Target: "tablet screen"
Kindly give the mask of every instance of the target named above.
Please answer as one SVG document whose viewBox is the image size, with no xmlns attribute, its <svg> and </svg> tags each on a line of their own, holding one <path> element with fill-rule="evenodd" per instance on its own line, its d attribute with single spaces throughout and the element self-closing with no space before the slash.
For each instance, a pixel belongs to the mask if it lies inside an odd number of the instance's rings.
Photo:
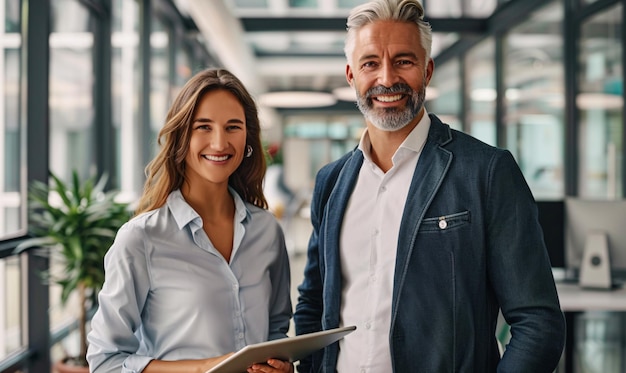
<svg viewBox="0 0 626 373">
<path fill-rule="evenodd" d="M 356 326 L 350 326 L 332 329 L 296 336 L 249 345 L 229 357 L 205 373 L 245 373 L 247 368 L 255 363 L 263 363 L 272 358 L 293 362 L 301 359 L 339 340 L 356 329 Z"/>
</svg>

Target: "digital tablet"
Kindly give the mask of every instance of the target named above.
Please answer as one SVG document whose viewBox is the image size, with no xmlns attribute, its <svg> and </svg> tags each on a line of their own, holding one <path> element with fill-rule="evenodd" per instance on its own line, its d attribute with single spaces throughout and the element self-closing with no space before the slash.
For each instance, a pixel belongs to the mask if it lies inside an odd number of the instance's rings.
<svg viewBox="0 0 626 373">
<path fill-rule="evenodd" d="M 294 362 L 308 356 L 314 352 L 327 346 L 339 340 L 356 329 L 356 326 L 343 327 L 305 334 L 249 345 L 235 353 L 205 373 L 245 373 L 248 367 L 255 363 L 264 363 L 271 358 Z"/>
</svg>

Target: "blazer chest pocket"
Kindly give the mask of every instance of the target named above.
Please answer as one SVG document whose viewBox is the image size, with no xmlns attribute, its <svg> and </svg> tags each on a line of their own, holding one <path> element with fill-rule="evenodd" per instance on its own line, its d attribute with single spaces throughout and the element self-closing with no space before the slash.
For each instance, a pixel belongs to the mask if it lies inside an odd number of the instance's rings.
<svg viewBox="0 0 626 373">
<path fill-rule="evenodd" d="M 445 233 L 446 231 L 461 227 L 470 223 L 470 213 L 471 212 L 467 211 L 435 217 L 424 218 L 421 223 L 419 230 L 419 232 L 438 232 Z"/>
</svg>

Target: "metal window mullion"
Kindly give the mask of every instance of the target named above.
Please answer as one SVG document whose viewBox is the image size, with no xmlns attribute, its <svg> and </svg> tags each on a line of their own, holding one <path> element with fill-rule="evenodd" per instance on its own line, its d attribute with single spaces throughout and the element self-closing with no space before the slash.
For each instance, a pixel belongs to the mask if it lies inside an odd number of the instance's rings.
<svg viewBox="0 0 626 373">
<path fill-rule="evenodd" d="M 115 163 L 116 146 L 112 121 L 112 102 L 111 87 L 112 83 L 111 64 L 112 59 L 111 28 L 111 0 L 102 0 L 100 4 L 102 11 L 98 12 L 91 11 L 91 17 L 95 18 L 94 41 L 94 85 L 93 89 L 94 103 L 94 142 L 96 165 L 98 174 L 106 172 L 109 176 L 109 186 L 119 188 Z"/>
<path fill-rule="evenodd" d="M 22 180 L 22 194 L 27 192 L 26 186 L 35 180 L 47 182 L 49 162 L 49 67 L 50 55 L 49 44 L 51 4 L 49 0 L 22 0 L 21 19 L 28 21 L 22 23 L 21 90 L 21 106 L 20 115 L 22 128 L 25 128 L 22 150 L 26 155 L 26 165 Z M 24 331 L 29 352 L 34 354 L 28 363 L 28 372 L 50 372 L 50 324 L 48 312 L 49 306 L 49 290 L 40 277 L 42 271 L 48 270 L 48 258 L 30 251 L 21 256 L 23 278 L 25 279 L 22 294 Z"/>
<path fill-rule="evenodd" d="M 139 3 L 139 16 L 140 20 L 139 25 L 139 88 L 139 117 L 140 133 L 139 140 L 141 165 L 145 166 L 149 163 L 151 156 L 151 135 L 150 115 L 151 69 L 151 43 L 150 43 L 152 24 L 151 16 L 152 12 L 152 0 L 144 0 Z"/>
<path fill-rule="evenodd" d="M 575 14 L 576 2 L 579 0 L 564 0 L 564 6 L 563 32 L 564 38 L 564 75 L 565 93 L 564 138 L 565 145 L 564 164 L 565 173 L 564 178 L 565 188 L 564 192 L 566 196 L 577 196 L 579 189 L 579 158 L 578 143 L 580 123 L 575 100 L 577 89 L 577 72 L 579 67 L 577 43 L 580 37 L 580 22 L 576 20 Z"/>
</svg>

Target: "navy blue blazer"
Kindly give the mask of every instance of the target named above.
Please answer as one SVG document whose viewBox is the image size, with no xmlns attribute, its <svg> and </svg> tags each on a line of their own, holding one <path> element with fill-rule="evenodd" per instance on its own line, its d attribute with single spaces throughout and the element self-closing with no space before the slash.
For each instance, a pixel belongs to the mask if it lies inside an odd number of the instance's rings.
<svg viewBox="0 0 626 373">
<path fill-rule="evenodd" d="M 565 338 L 565 321 L 561 311 L 534 199 L 521 171 L 510 152 L 486 144 L 466 134 L 452 129 L 431 114 L 431 127 L 412 180 L 403 214 L 397 246 L 390 331 L 388 340 L 394 372 L 478 372 L 552 372 L 560 360 Z M 343 215 L 363 161 L 363 153 L 357 149 L 318 171 L 311 207 L 312 234 L 309 243 L 306 266 L 294 317 L 297 335 L 339 326 L 342 284 L 339 246 Z M 338 351 L 336 343 L 300 362 L 299 372 L 335 372 Z M 496 337 L 496 322 L 500 308 L 511 329 L 511 339 L 500 359 Z M 445 229 L 440 228 L 439 219 L 446 219 Z"/>
</svg>

